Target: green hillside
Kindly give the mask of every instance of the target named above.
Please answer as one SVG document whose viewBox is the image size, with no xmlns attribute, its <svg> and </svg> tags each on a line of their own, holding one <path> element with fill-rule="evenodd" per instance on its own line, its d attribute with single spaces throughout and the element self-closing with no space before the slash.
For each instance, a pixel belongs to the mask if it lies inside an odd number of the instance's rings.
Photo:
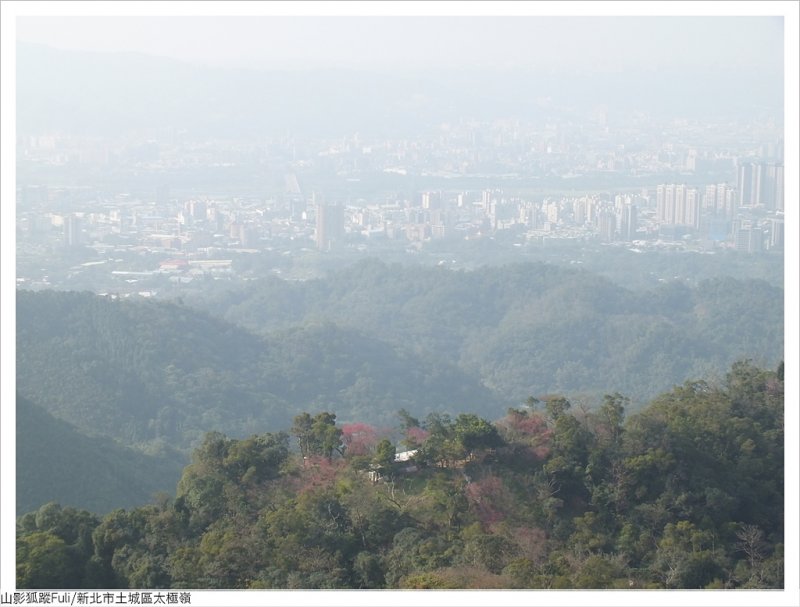
<svg viewBox="0 0 800 607">
<path fill-rule="evenodd" d="M 118 301 L 86 293 L 22 292 L 17 293 L 17 386 L 20 393 L 84 431 L 112 436 L 126 444 L 151 448 L 167 444 L 183 450 L 198 442 L 206 431 L 219 430 L 238 437 L 289 423 L 293 415 L 304 409 L 337 408 L 341 419 L 361 419 L 378 423 L 397 408 L 451 410 L 457 404 L 467 410 L 498 410 L 498 398 L 448 360 L 433 361 L 422 359 L 408 349 L 388 344 L 354 329 L 327 324 L 309 325 L 262 338 L 202 312 L 169 303 Z"/>
<path fill-rule="evenodd" d="M 296 415 L 290 433 L 275 430 L 239 440 L 209 432 L 181 476 L 173 499 L 100 517 L 51 504 L 17 519 L 17 586 L 23 588 L 365 588 L 491 588 L 582 589 L 783 588 L 784 497 L 783 368 L 771 372 L 739 361 L 716 387 L 696 379 L 660 396 L 640 412 L 626 417 L 626 398 L 609 394 L 594 412 L 581 411 L 560 395 L 532 401 L 492 422 L 466 412 L 453 416 L 432 413 L 421 421 L 402 411 L 388 430 L 361 424 L 339 424 L 332 413 Z M 407 460 L 395 454 L 409 447 L 416 449 Z"/>
<path fill-rule="evenodd" d="M 760 281 L 725 278 L 704 282 L 693 288 L 676 282 L 648 291 L 628 291 L 601 277 L 541 263 L 466 272 L 365 262 L 320 280 L 301 282 L 262 280 L 243 290 L 225 286 L 188 305 L 154 301 L 117 300 L 88 293 L 17 291 L 17 388 L 20 395 L 84 435 L 104 437 L 148 455 L 167 455 L 172 467 L 121 455 L 123 478 L 133 478 L 125 492 L 106 482 L 70 492 L 41 493 L 36 483 L 23 487 L 19 504 L 27 509 L 55 498 L 102 512 L 116 505 L 142 503 L 156 490 L 169 488 L 179 465 L 210 430 L 238 438 L 288 426 L 297 413 L 335 410 L 341 423 L 359 421 L 385 428 L 399 408 L 420 416 L 430 411 L 474 413 L 493 420 L 533 396 L 563 393 L 581 406 L 595 407 L 606 393 L 620 392 L 631 399 L 630 410 L 691 377 L 705 377 L 716 386 L 734 360 L 749 358 L 764 366 L 775 366 L 783 354 L 783 291 Z M 152 485 L 133 474 L 139 464 L 164 471 Z M 47 449 L 28 479 L 47 478 Z M 103 459 L 80 452 L 73 457 L 100 465 Z M 68 442 L 78 445 L 89 447 L 85 439 Z M 28 415 L 44 414 L 31 407 Z"/>
<path fill-rule="evenodd" d="M 109 439 L 82 433 L 69 423 L 57 419 L 27 399 L 17 396 L 17 430 L 16 434 L 17 474 L 16 508 L 19 514 L 35 509 L 50 501 L 103 514 L 118 508 L 129 508 L 152 502 L 157 493 L 171 490 L 179 478 L 183 467 L 187 462 L 183 456 L 167 451 L 159 455 L 148 455 L 120 445 Z"/>
<path fill-rule="evenodd" d="M 223 285 L 190 303 L 262 335 L 309 322 L 327 321 L 352 327 L 389 343 L 411 349 L 429 360 L 448 360 L 514 405 L 531 395 L 555 392 L 600 396 L 616 389 L 640 404 L 692 376 L 720 377 L 733 362 L 745 357 L 773 367 L 783 357 L 783 290 L 760 280 L 710 279 L 691 286 L 681 283 L 663 283 L 653 289 L 633 292 L 590 272 L 537 263 L 485 268 L 467 272 L 434 267 L 389 265 L 371 259 L 317 280 L 294 283 L 273 278 L 253 282 L 236 290 Z"/>
<path fill-rule="evenodd" d="M 106 434 L 133 446 L 167 442 L 185 450 L 213 428 L 238 437 L 287 423 L 299 410 L 337 409 L 342 420 L 357 419 L 377 423 L 401 407 L 413 412 L 465 410 L 493 417 L 533 395 L 564 393 L 593 402 L 609 391 L 621 391 L 636 406 L 692 376 L 720 377 L 733 361 L 748 357 L 763 365 L 775 365 L 783 356 L 783 291 L 760 281 L 725 278 L 705 281 L 694 287 L 669 282 L 649 291 L 628 291 L 597 275 L 538 263 L 464 272 L 436 268 L 389 266 L 372 260 L 319 280 L 293 283 L 270 278 L 243 289 L 223 288 L 188 306 L 149 301 L 117 301 L 86 293 L 18 292 L 17 376 L 20 393 L 83 430 Z"/>
</svg>

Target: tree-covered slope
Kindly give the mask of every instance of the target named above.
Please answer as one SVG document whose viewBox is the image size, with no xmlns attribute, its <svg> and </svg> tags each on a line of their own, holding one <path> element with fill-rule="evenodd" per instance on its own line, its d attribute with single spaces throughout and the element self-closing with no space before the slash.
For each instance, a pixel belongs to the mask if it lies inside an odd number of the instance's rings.
<svg viewBox="0 0 800 607">
<path fill-rule="evenodd" d="M 49 505 L 17 519 L 17 585 L 21 587 L 186 588 L 637 588 L 783 588 L 784 496 L 783 370 L 769 371 L 739 361 L 717 386 L 695 379 L 660 396 L 640 412 L 626 417 L 627 398 L 612 393 L 595 411 L 582 411 L 560 395 L 511 409 L 493 423 L 472 414 L 445 415 L 434 412 L 421 421 L 401 410 L 394 429 L 383 430 L 363 424 L 339 424 L 332 413 L 296 415 L 290 433 L 275 430 L 238 441 L 219 433 L 208 433 L 179 480 L 173 500 L 98 517 Z M 395 457 L 409 446 L 416 449 L 409 459 Z"/>
<path fill-rule="evenodd" d="M 289 423 L 293 414 L 305 409 L 336 407 L 342 419 L 363 419 L 377 423 L 390 411 L 403 406 L 415 411 L 429 409 L 452 409 L 456 404 L 470 410 L 490 410 L 498 405 L 492 394 L 448 360 L 424 360 L 406 348 L 390 345 L 353 328 L 341 328 L 329 323 L 292 329 L 264 338 L 201 312 L 169 303 L 118 301 L 86 293 L 22 292 L 17 293 L 17 386 L 21 394 L 86 431 L 111 436 L 131 445 L 158 446 L 161 442 L 186 449 L 212 429 L 238 436 Z"/>
<path fill-rule="evenodd" d="M 319 280 L 305 282 L 263 281 L 246 289 L 211 292 L 202 304 L 206 310 L 163 302 L 115 300 L 87 293 L 17 292 L 17 383 L 20 394 L 83 433 L 111 438 L 154 455 L 174 448 L 185 455 L 212 429 L 237 438 L 288 424 L 299 411 L 336 410 L 341 422 L 359 420 L 381 426 L 401 407 L 416 415 L 428 411 L 476 413 L 492 420 L 533 395 L 564 393 L 581 403 L 599 402 L 602 394 L 618 391 L 632 397 L 631 409 L 690 377 L 703 376 L 718 384 L 731 361 L 747 357 L 767 366 L 776 364 L 783 352 L 783 292 L 762 282 L 726 278 L 703 282 L 695 288 L 673 282 L 645 292 L 631 292 L 589 273 L 537 263 L 465 272 L 367 262 Z M 99 485 L 91 499 L 108 499 Z"/>
<path fill-rule="evenodd" d="M 179 454 L 168 451 L 159 455 L 148 455 L 120 445 L 110 439 L 81 433 L 72 425 L 55 418 L 43 409 L 26 399 L 18 396 L 17 405 L 16 454 L 17 460 L 16 506 L 18 514 L 33 510 L 49 502 L 54 502 L 103 514 L 118 508 L 130 508 L 151 502 L 157 493 L 171 491 L 180 476 L 187 459 Z"/>
<path fill-rule="evenodd" d="M 679 283 L 665 283 L 649 291 L 632 291 L 588 272 L 539 263 L 487 268 L 466 272 L 434 267 L 389 265 L 371 259 L 331 274 L 327 278 L 303 282 L 290 282 L 272 278 L 251 283 L 242 289 L 221 288 L 191 303 L 249 329 L 264 334 L 309 322 L 328 321 L 352 327 L 423 354 L 430 359 L 451 361 L 512 403 L 519 403 L 530 395 L 557 392 L 601 394 L 619 389 L 641 403 L 691 376 L 721 376 L 734 361 L 747 357 L 772 366 L 783 356 L 783 290 L 760 280 L 708 279 L 692 287 Z"/>
<path fill-rule="evenodd" d="M 287 422 L 298 410 L 336 408 L 341 418 L 377 422 L 395 409 L 452 411 L 455 406 L 491 417 L 530 396 L 551 393 L 591 396 L 618 390 L 640 403 L 692 376 L 720 377 L 733 361 L 746 357 L 774 366 L 783 354 L 783 291 L 760 281 L 727 278 L 705 281 L 693 288 L 676 282 L 646 292 L 628 291 L 597 275 L 543 264 L 526 264 L 464 272 L 368 261 L 319 280 L 294 283 L 271 278 L 240 290 L 223 288 L 192 304 L 206 309 L 146 301 L 115 301 L 86 293 L 18 292 L 18 380 L 21 393 L 80 428 L 109 434 L 129 444 L 151 444 L 162 439 L 186 447 L 214 428 L 238 437 Z"/>
</svg>

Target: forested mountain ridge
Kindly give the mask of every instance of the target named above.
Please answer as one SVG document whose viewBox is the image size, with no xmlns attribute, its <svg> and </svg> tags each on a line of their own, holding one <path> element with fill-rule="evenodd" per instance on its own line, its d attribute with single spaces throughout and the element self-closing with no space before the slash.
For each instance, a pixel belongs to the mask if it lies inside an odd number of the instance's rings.
<svg viewBox="0 0 800 607">
<path fill-rule="evenodd" d="M 561 396 L 533 399 L 492 423 L 472 414 L 430 414 L 422 421 L 402 410 L 392 431 L 361 424 L 338 424 L 334 413 L 296 415 L 290 432 L 270 432 L 237 441 L 215 432 L 207 435 L 178 483 L 175 498 L 128 511 L 117 510 L 104 517 L 51 504 L 17 519 L 17 586 L 23 588 L 775 588 L 783 587 L 783 366 L 773 373 L 739 361 L 717 387 L 696 379 L 660 396 L 640 412 L 626 417 L 627 399 L 612 393 L 594 412 L 577 409 Z M 413 447 L 412 459 L 397 458 L 395 452 Z"/>
<path fill-rule="evenodd" d="M 537 263 L 459 273 L 437 268 L 387 266 L 374 260 L 306 284 L 267 279 L 244 291 L 214 293 L 201 305 L 227 322 L 190 307 L 152 302 L 114 301 L 86 293 L 18 292 L 18 380 L 21 394 L 82 428 L 107 433 L 129 444 L 149 443 L 162 437 L 186 447 L 212 428 L 240 436 L 270 425 L 284 425 L 298 410 L 336 408 L 342 418 L 376 422 L 389 411 L 404 407 L 414 412 L 459 408 L 492 416 L 505 407 L 524 401 L 529 395 L 556 392 L 574 394 L 620 391 L 640 403 L 691 376 L 720 376 L 733 361 L 747 357 L 772 366 L 783 356 L 783 291 L 758 281 L 739 281 L 728 278 L 706 281 L 693 289 L 678 283 L 643 292 L 631 292 L 592 274 Z"/>
<path fill-rule="evenodd" d="M 595 406 L 604 394 L 617 391 L 630 397 L 632 411 L 659 391 L 681 383 L 688 377 L 707 377 L 713 386 L 733 360 L 747 357 L 772 366 L 782 357 L 782 291 L 761 282 L 725 278 L 705 282 L 694 289 L 675 282 L 644 292 L 628 291 L 599 276 L 543 264 L 526 264 L 461 273 L 441 268 L 391 266 L 371 260 L 315 281 L 297 282 L 269 279 L 241 291 L 222 286 L 188 305 L 155 301 L 116 300 L 87 293 L 17 291 L 17 387 L 19 394 L 86 435 L 106 437 L 170 461 L 173 470 L 182 465 L 207 431 L 216 430 L 237 438 L 288 425 L 298 412 L 335 410 L 341 422 L 361 421 L 381 426 L 401 407 L 413 414 L 469 412 L 496 420 L 508 406 L 517 406 L 530 396 L 561 392 L 582 406 Z M 103 510 L 118 503 L 98 485 L 89 487 L 79 503 L 69 491 L 50 495 L 66 504 Z M 22 459 L 22 478 L 37 477 Z M 28 500 L 20 505 L 31 508 L 40 504 Z M 159 489 L 170 490 L 171 480 Z"/>
<path fill-rule="evenodd" d="M 331 321 L 341 326 L 351 326 L 390 343 L 412 349 L 429 359 L 452 361 L 500 395 L 509 404 L 519 403 L 532 393 L 591 393 L 599 398 L 604 392 L 619 391 L 642 403 L 692 376 L 721 376 L 734 361 L 748 357 L 773 367 L 783 356 L 783 290 L 760 280 L 738 280 L 726 277 L 701 281 L 694 288 L 675 281 L 647 291 L 631 291 L 590 272 L 541 263 L 517 264 L 460 271 L 434 267 L 391 265 L 368 259 L 324 278 L 299 283 L 267 278 L 236 289 L 219 285 L 205 297 L 188 302 L 262 335 L 307 322 Z"/>
<path fill-rule="evenodd" d="M 499 402 L 492 393 L 446 360 L 430 364 L 407 350 L 392 346 L 352 328 L 341 328 L 328 323 L 292 328 L 267 337 L 256 336 L 236 326 L 184 306 L 152 301 L 120 301 L 85 293 L 17 291 L 17 386 L 19 393 L 87 432 L 109 435 L 126 444 L 158 449 L 164 443 L 186 450 L 209 430 L 219 430 L 238 437 L 289 423 L 293 415 L 306 408 L 338 408 L 341 419 L 364 419 L 375 422 L 396 408 L 447 410 L 457 404 L 467 410 L 497 408 Z"/>
</svg>

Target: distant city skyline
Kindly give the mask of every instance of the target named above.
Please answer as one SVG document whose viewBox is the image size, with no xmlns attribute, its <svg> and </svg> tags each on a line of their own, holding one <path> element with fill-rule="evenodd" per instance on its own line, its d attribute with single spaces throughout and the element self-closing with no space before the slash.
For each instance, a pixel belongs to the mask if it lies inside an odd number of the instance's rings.
<svg viewBox="0 0 800 607">
<path fill-rule="evenodd" d="M 634 68 L 717 68 L 732 67 L 782 70 L 784 57 L 783 17 L 603 16 L 599 17 L 527 16 L 305 16 L 207 17 L 203 16 L 25 17 L 17 17 L 17 40 L 71 50 L 144 53 L 206 66 L 294 69 L 342 68 L 347 69 L 468 69 L 472 68 L 527 69 L 593 69 L 613 71 Z"/>
</svg>

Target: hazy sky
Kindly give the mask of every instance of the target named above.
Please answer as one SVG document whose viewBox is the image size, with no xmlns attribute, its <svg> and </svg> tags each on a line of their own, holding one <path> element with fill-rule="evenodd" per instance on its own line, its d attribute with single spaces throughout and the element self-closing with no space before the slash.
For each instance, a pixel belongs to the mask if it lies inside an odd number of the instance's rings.
<svg viewBox="0 0 800 607">
<path fill-rule="evenodd" d="M 343 17 L 132 17 L 17 17 L 17 39 L 67 49 L 110 51 L 135 51 L 209 65 L 283 67 L 333 67 L 373 69 L 479 67 L 591 68 L 618 69 L 637 67 L 737 66 L 748 67 L 780 64 L 783 59 L 783 17 Z"/>
</svg>

